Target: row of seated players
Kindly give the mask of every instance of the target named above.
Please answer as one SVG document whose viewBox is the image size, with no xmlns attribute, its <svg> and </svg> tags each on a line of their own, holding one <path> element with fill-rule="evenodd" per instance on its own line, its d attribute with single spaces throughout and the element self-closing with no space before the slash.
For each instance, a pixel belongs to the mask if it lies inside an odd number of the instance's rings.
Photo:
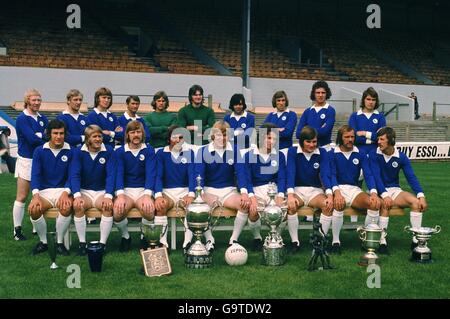
<svg viewBox="0 0 450 319">
<path fill-rule="evenodd" d="M 86 253 L 86 222 L 83 211 L 91 207 L 97 207 L 103 214 L 100 224 L 100 242 L 105 246 L 114 220 L 122 236 L 120 250 L 128 251 L 132 240 L 127 229 L 127 214 L 133 206 L 141 212 L 143 224 L 153 223 L 168 226 L 166 213 L 181 198 L 186 206 L 194 200 L 195 177 L 201 175 L 205 201 L 211 205 L 216 201 L 228 208 L 238 210 L 229 244 L 237 241 L 247 221 L 254 235 L 254 248 L 261 248 L 262 242 L 260 232 L 261 222 L 257 213 L 258 203 L 268 203 L 267 184 L 274 181 L 278 187 L 277 204 L 282 205 L 287 201 L 289 211 L 287 225 L 291 239 L 291 249 L 295 252 L 299 249 L 297 208 L 305 205 L 321 209 L 320 221 L 326 234 L 332 226 L 333 236 L 332 251 L 339 253 L 341 248 L 339 236 L 343 220 L 343 210 L 345 205 L 367 210 L 366 224 L 370 222 L 379 223 L 382 228 L 388 228 L 388 209 L 393 205 L 411 208 L 411 227 L 420 227 L 423 213 L 427 205 L 420 185 L 406 156 L 395 150 L 395 133 L 390 127 L 379 130 L 377 151 L 367 154 L 354 146 L 355 130 L 346 125 L 339 129 L 336 148 L 329 151 L 317 147 L 318 135 L 315 129 L 307 126 L 302 129 L 298 147 L 290 147 L 286 152 L 278 151 L 278 128 L 272 124 L 264 124 L 258 134 L 259 146 L 238 153 L 229 142 L 227 132 L 230 127 L 226 122 L 218 121 L 213 125 L 210 144 L 204 146 L 195 151 L 183 142 L 183 135 L 177 127 L 170 128 L 169 145 L 159 150 L 156 154 L 153 148 L 145 143 L 145 131 L 140 121 L 131 121 L 124 132 L 126 144 L 116 150 L 102 143 L 103 136 L 101 127 L 90 125 L 85 132 L 85 144 L 73 150 L 65 141 L 65 124 L 58 120 L 52 120 L 47 129 L 49 141 L 34 151 L 32 163 L 31 184 L 33 196 L 28 209 L 40 241 L 33 250 L 35 254 L 47 250 L 46 235 L 46 223 L 42 213 L 52 207 L 58 207 L 60 212 L 56 224 L 59 254 L 69 254 L 62 242 L 71 220 L 72 209 L 80 244 L 78 253 L 82 255 Z M 399 183 L 399 172 L 402 168 L 417 197 L 401 190 Z M 213 251 L 215 242 L 210 230 L 205 233 L 208 250 Z M 369 194 L 361 190 L 359 178 L 362 170 Z M 189 246 L 193 235 L 190 231 L 185 231 L 184 249 Z M 387 252 L 387 241 L 383 238 L 381 252 Z M 161 244 L 168 246 L 165 234 L 161 239 Z"/>
</svg>

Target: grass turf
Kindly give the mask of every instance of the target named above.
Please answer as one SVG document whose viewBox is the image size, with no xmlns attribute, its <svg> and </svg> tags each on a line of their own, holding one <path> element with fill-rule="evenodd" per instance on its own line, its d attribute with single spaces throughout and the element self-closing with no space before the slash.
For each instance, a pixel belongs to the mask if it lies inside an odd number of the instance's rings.
<svg viewBox="0 0 450 319">
<path fill-rule="evenodd" d="M 250 251 L 247 265 L 232 268 L 225 263 L 224 256 L 230 232 L 216 232 L 216 250 L 214 254 L 214 265 L 211 269 L 195 270 L 184 268 L 182 250 L 171 251 L 170 258 L 173 272 L 170 276 L 149 278 L 140 274 L 141 262 L 138 250 L 138 233 L 132 233 L 133 250 L 124 254 L 118 252 L 119 236 L 117 232 L 112 232 L 108 242 L 108 252 L 104 258 L 103 271 L 99 273 L 90 273 L 87 257 L 75 256 L 77 244 L 76 234 L 71 235 L 75 238 L 70 257 L 57 256 L 57 263 L 61 269 L 51 271 L 48 253 L 31 256 L 31 249 L 38 241 L 37 237 L 31 235 L 31 224 L 26 216 L 24 220 L 24 231 L 29 240 L 16 243 L 12 238 L 12 206 L 15 195 L 15 180 L 11 174 L 0 174 L 0 298 L 178 298 L 182 299 L 199 298 L 290 298 L 294 299 L 313 298 L 450 298 L 450 285 L 448 278 L 450 267 L 450 229 L 449 206 L 450 191 L 449 186 L 450 162 L 437 163 L 417 163 L 413 165 L 427 196 L 429 207 L 423 219 L 423 226 L 442 225 L 442 232 L 431 239 L 429 244 L 433 251 L 434 264 L 419 264 L 410 262 L 410 235 L 402 230 L 409 222 L 409 215 L 391 218 L 388 231 L 388 242 L 391 250 L 389 256 L 380 256 L 381 288 L 368 288 L 366 283 L 369 275 L 366 268 L 356 265 L 360 255 L 360 241 L 355 231 L 342 231 L 341 237 L 343 252 L 341 256 L 332 256 L 332 262 L 337 268 L 333 270 L 308 272 L 306 268 L 312 251 L 308 242 L 310 230 L 298 230 L 303 246 L 298 254 L 289 256 L 286 264 L 279 267 L 269 267 L 261 265 L 261 253 Z M 81 273 L 81 289 L 68 289 L 66 282 L 70 274 L 66 270 L 70 264 L 80 265 Z M 241 243 L 248 248 L 253 240 L 248 230 L 241 235 Z M 87 233 L 87 240 L 98 240 L 99 233 Z M 178 248 L 182 242 L 182 233 L 178 233 Z M 286 242 L 290 239 L 286 229 L 283 235 Z M 47 229 L 54 229 L 54 221 L 50 221 Z M 402 185 L 407 185 L 402 177 Z"/>
</svg>

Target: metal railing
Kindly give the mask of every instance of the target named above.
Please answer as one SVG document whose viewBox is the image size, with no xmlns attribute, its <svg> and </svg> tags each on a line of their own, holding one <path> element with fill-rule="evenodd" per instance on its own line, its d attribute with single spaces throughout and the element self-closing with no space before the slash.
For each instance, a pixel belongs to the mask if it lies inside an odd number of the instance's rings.
<svg viewBox="0 0 450 319">
<path fill-rule="evenodd" d="M 450 104 L 444 103 L 433 102 L 432 119 L 434 121 L 438 120 L 437 119 L 436 110 L 437 112 L 437 106 L 450 106 Z"/>
<path fill-rule="evenodd" d="M 386 118 L 390 113 L 391 113 L 395 111 L 395 118 L 398 122 L 399 118 L 399 108 L 402 107 L 409 106 L 409 104 L 408 103 L 404 103 L 393 102 L 389 103 L 380 103 L 381 111 Z M 387 111 L 385 110 L 387 105 L 394 105 Z"/>
<path fill-rule="evenodd" d="M 352 104 L 352 112 L 356 112 L 357 106 L 357 100 L 358 99 L 354 98 L 350 100 L 338 100 L 332 99 L 334 100 L 329 100 L 327 101 L 331 104 L 334 102 L 348 102 Z"/>
</svg>

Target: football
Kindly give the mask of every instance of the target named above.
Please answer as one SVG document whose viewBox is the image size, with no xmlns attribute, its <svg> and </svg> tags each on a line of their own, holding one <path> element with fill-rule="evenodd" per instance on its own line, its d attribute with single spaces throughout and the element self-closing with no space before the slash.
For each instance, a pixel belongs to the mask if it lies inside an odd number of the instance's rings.
<svg viewBox="0 0 450 319">
<path fill-rule="evenodd" d="M 242 246 L 239 244 L 235 243 L 232 245 L 226 250 L 225 255 L 225 261 L 231 266 L 236 266 L 243 265 L 247 262 L 248 256 L 247 250 Z"/>
</svg>

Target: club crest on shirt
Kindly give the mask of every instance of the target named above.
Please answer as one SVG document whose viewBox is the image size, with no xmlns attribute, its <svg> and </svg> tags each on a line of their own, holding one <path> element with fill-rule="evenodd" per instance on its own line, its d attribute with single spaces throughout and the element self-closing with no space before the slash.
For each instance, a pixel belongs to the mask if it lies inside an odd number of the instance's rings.
<svg viewBox="0 0 450 319">
<path fill-rule="evenodd" d="M 61 158 L 61 159 L 63 162 L 67 162 L 68 158 L 66 155 L 63 155 Z"/>
<path fill-rule="evenodd" d="M 397 168 L 398 166 L 398 164 L 395 160 L 392 164 L 392 167 Z"/>
<path fill-rule="evenodd" d="M 39 121 L 39 124 L 42 128 L 44 125 L 43 121 Z"/>
<path fill-rule="evenodd" d="M 317 162 L 313 164 L 313 168 L 316 169 L 318 169 L 320 166 L 321 165 Z"/>
<path fill-rule="evenodd" d="M 109 117 L 109 121 L 112 122 L 113 122 L 113 118 L 111 117 Z"/>
<path fill-rule="evenodd" d="M 271 162 L 271 166 L 276 167 L 278 164 L 279 163 L 275 160 L 272 160 Z"/>
<path fill-rule="evenodd" d="M 233 159 L 230 159 L 226 162 L 230 165 L 233 165 L 234 163 Z"/>
<path fill-rule="evenodd" d="M 320 117 L 321 119 L 325 119 L 326 115 L 325 114 L 321 114 Z"/>
<path fill-rule="evenodd" d="M 182 159 L 181 157 L 181 162 L 182 164 L 186 164 L 187 163 L 187 159 L 183 157 Z"/>
<path fill-rule="evenodd" d="M 377 124 L 378 123 L 378 119 L 374 118 L 373 121 L 374 124 Z"/>
<path fill-rule="evenodd" d="M 81 120 L 80 123 L 81 125 L 85 125 L 87 123 L 83 120 Z"/>
<path fill-rule="evenodd" d="M 144 161 L 145 159 L 145 155 L 144 154 L 140 154 L 139 158 L 141 160 L 139 161 Z"/>
<path fill-rule="evenodd" d="M 359 164 L 359 160 L 356 158 L 355 157 L 352 161 L 354 165 L 358 165 Z"/>
<path fill-rule="evenodd" d="M 246 127 L 246 123 L 242 123 L 241 126 L 244 130 Z"/>
<path fill-rule="evenodd" d="M 105 158 L 101 157 L 99 160 L 100 165 L 101 164 L 105 164 L 106 161 Z"/>
</svg>

